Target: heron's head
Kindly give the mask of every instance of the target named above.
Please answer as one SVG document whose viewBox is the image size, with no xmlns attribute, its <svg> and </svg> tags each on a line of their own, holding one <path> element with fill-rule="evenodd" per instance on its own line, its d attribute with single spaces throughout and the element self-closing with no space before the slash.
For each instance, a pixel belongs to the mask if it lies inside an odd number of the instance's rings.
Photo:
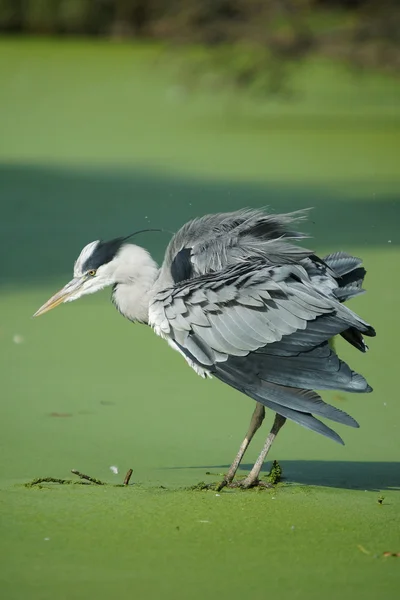
<svg viewBox="0 0 400 600">
<path fill-rule="evenodd" d="M 42 306 L 37 311 L 34 316 L 40 316 L 64 302 L 69 302 L 88 294 L 94 293 L 108 286 L 120 283 L 133 283 L 140 275 L 146 275 L 150 268 L 152 272 L 156 272 L 156 265 L 146 250 L 138 246 L 126 242 L 127 238 L 117 238 L 108 242 L 96 241 L 90 243 L 83 248 L 74 265 L 74 278 L 54 295 Z"/>
</svg>

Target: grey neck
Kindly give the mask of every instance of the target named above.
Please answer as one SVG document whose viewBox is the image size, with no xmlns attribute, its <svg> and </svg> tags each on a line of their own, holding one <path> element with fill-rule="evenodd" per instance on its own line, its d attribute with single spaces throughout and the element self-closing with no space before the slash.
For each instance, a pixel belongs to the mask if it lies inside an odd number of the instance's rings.
<svg viewBox="0 0 400 600">
<path fill-rule="evenodd" d="M 133 284 L 120 283 L 114 285 L 112 295 L 112 301 L 119 312 L 130 321 L 148 324 L 150 288 L 144 292 Z"/>
<path fill-rule="evenodd" d="M 148 323 L 149 304 L 152 294 L 152 289 L 159 272 L 158 266 L 148 253 L 143 249 L 137 246 L 129 245 L 124 248 L 119 258 L 121 266 L 116 270 L 115 275 L 116 282 L 113 287 L 112 300 L 114 304 L 121 314 L 130 320 L 144 323 Z"/>
</svg>

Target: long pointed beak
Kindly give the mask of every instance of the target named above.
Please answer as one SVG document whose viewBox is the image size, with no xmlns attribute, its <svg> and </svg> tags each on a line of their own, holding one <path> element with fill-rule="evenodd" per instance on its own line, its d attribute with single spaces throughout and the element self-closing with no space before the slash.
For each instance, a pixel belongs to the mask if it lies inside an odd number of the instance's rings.
<svg viewBox="0 0 400 600">
<path fill-rule="evenodd" d="M 37 310 L 33 317 L 39 316 L 49 311 L 65 301 L 79 291 L 86 280 L 84 277 L 80 277 L 73 279 L 54 295 L 44 304 Z"/>
</svg>

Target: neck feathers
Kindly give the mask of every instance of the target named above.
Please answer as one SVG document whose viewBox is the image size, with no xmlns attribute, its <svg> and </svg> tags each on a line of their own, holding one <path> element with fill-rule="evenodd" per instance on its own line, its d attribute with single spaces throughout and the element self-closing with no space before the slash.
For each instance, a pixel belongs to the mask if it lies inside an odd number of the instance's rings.
<svg viewBox="0 0 400 600">
<path fill-rule="evenodd" d="M 121 267 L 116 271 L 115 276 L 116 282 L 113 289 L 112 299 L 114 304 L 121 314 L 130 320 L 144 323 L 148 323 L 149 295 L 158 274 L 158 266 L 147 251 L 140 247 L 129 244 L 122 248 L 119 255 Z"/>
</svg>

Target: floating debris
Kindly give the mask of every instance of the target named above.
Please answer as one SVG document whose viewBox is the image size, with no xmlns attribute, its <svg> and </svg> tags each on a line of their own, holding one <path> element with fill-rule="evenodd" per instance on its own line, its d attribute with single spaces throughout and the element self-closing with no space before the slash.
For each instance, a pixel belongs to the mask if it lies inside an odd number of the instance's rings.
<svg viewBox="0 0 400 600">
<path fill-rule="evenodd" d="M 74 416 L 71 414 L 73 413 L 67 413 L 52 412 L 49 416 L 53 417 L 62 418 L 66 418 Z"/>
<path fill-rule="evenodd" d="M 49 477 L 35 478 L 24 484 L 25 487 L 30 488 L 36 487 L 40 489 L 43 487 L 42 484 L 47 483 L 51 483 L 63 485 L 86 485 L 105 486 L 109 485 L 111 487 L 126 487 L 129 483 L 133 470 L 129 469 L 125 477 L 123 484 L 108 484 L 108 483 L 95 478 L 81 472 L 75 469 L 71 469 L 71 473 L 78 476 L 79 480 L 55 478 Z M 115 467 L 118 471 L 117 467 Z"/>
<path fill-rule="evenodd" d="M 97 485 L 104 485 L 104 482 L 101 481 L 85 474 L 75 469 L 71 469 L 71 472 L 79 477 Z"/>
<path fill-rule="evenodd" d="M 109 467 L 112 473 L 116 475 L 119 473 L 118 467 L 113 465 Z"/>
</svg>

